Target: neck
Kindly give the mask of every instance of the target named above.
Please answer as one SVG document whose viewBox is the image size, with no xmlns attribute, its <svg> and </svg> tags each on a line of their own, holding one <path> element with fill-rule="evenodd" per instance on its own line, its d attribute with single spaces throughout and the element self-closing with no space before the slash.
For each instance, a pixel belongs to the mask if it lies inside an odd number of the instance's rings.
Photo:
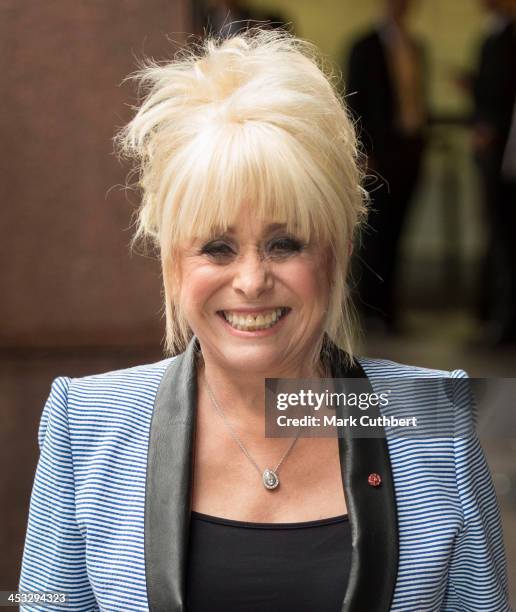
<svg viewBox="0 0 516 612">
<path fill-rule="evenodd" d="M 223 367 L 214 360 L 206 359 L 200 353 L 197 368 L 197 380 L 200 398 L 209 399 L 206 390 L 206 384 L 208 384 L 217 402 L 227 417 L 234 421 L 243 423 L 243 429 L 262 432 L 265 418 L 265 378 L 324 378 L 330 376 L 320 362 L 314 367 L 307 366 L 303 360 L 296 364 L 286 364 L 284 368 L 271 372 L 250 372 L 232 371 Z"/>
</svg>

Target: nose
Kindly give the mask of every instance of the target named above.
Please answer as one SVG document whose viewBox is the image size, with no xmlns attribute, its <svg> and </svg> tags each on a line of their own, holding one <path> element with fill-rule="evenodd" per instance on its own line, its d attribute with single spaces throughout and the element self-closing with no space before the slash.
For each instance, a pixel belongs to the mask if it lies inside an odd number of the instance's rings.
<svg viewBox="0 0 516 612">
<path fill-rule="evenodd" d="M 256 252 L 252 252 L 245 255 L 240 261 L 236 262 L 236 267 L 232 285 L 234 290 L 243 294 L 250 300 L 254 300 L 260 297 L 260 295 L 273 287 L 273 276 L 266 261 Z"/>
</svg>

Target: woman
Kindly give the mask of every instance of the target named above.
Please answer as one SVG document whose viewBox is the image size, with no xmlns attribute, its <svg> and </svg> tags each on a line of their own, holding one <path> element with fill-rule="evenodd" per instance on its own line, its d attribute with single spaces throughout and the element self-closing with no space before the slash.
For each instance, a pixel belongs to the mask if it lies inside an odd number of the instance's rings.
<svg viewBox="0 0 516 612">
<path fill-rule="evenodd" d="M 430 611 L 509 610 L 499 510 L 487 466 L 477 438 L 416 439 L 354 438 L 346 427 L 342 437 L 264 437 L 264 378 L 354 378 L 371 391 L 382 376 L 450 378 L 467 376 L 463 371 L 443 372 L 353 356 L 353 320 L 345 281 L 353 238 L 364 218 L 365 205 L 357 161 L 355 134 L 345 108 L 311 46 L 286 33 L 257 29 L 222 42 L 213 40 L 165 65 L 150 63 L 137 75 L 146 90 L 145 99 L 119 139 L 124 149 L 138 160 L 143 197 L 136 238 L 151 238 L 160 254 L 164 279 L 168 358 L 157 363 L 81 378 L 57 377 L 43 412 L 39 433 L 41 452 L 32 497 L 19 589 L 67 592 L 72 610 L 175 611 Z"/>
</svg>

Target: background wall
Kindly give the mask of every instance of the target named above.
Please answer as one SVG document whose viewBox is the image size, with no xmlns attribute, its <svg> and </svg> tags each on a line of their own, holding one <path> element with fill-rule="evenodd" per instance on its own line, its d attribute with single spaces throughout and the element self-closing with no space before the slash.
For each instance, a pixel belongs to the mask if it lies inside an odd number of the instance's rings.
<svg viewBox="0 0 516 612">
<path fill-rule="evenodd" d="M 135 58 L 145 55 L 167 57 L 175 47 L 167 37 L 183 42 L 186 32 L 191 31 L 190 8 L 186 0 L 88 0 L 32 2 L 28 0 L 3 0 L 0 6 L 0 22 L 2 94 L 0 165 L 3 174 L 0 183 L 2 205 L 0 250 L 2 293 L 0 304 L 0 484 L 0 590 L 16 590 L 27 518 L 29 498 L 38 455 L 37 433 L 43 405 L 56 375 L 78 376 L 160 358 L 162 332 L 160 271 L 156 261 L 130 255 L 131 217 L 136 197 L 127 197 L 122 188 L 128 168 L 118 162 L 113 152 L 112 138 L 117 128 L 128 120 L 136 95 L 130 84 L 121 85 L 125 76 L 136 68 Z"/>
<path fill-rule="evenodd" d="M 147 54 L 160 56 L 174 48 L 165 37 L 173 32 L 185 32 L 189 8 L 185 2 L 128 0 L 112 2 L 77 0 L 72 3 L 55 0 L 41 3 L 21 0 L 3 0 L 1 9 L 0 34 L 2 41 L 2 80 L 6 86 L 2 98 L 2 200 L 5 204 L 1 220 L 0 260 L 4 262 L 3 285 L 8 288 L 0 304 L 0 346 L 135 344 L 160 339 L 160 285 L 157 266 L 143 257 L 129 257 L 132 203 L 122 189 L 127 171 L 114 156 L 112 141 L 115 129 L 127 120 L 135 97 L 130 84 L 121 85 L 125 76 L 135 69 L 135 58 Z"/>
</svg>

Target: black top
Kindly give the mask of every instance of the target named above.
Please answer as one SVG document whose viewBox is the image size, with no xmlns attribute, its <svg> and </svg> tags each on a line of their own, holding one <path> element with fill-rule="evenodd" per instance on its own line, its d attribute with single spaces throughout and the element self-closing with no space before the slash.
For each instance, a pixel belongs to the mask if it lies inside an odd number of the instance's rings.
<svg viewBox="0 0 516 612">
<path fill-rule="evenodd" d="M 351 560 L 351 533 L 347 515 L 296 523 L 253 523 L 216 517 L 192 511 L 191 520 L 186 591 L 187 611 L 193 612 L 341 612 L 346 590 Z"/>
</svg>

